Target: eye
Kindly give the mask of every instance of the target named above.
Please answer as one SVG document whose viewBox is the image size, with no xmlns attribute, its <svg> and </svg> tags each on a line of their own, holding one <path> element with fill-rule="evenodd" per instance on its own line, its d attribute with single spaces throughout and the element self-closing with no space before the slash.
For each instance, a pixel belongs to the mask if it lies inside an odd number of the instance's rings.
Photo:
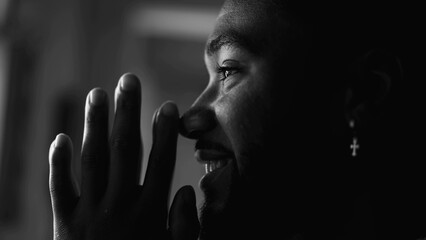
<svg viewBox="0 0 426 240">
<path fill-rule="evenodd" d="M 239 72 L 240 70 L 239 68 L 235 67 L 230 67 L 224 66 L 226 67 L 218 67 L 218 72 L 220 75 L 220 81 L 224 81 L 225 80 L 229 77 Z"/>
</svg>

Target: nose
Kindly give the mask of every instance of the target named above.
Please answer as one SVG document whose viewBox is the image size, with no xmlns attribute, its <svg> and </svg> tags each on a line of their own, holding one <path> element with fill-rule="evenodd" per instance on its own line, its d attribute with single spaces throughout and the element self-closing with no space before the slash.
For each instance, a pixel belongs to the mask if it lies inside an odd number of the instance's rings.
<svg viewBox="0 0 426 240">
<path fill-rule="evenodd" d="M 184 113 L 180 119 L 180 133 L 187 138 L 196 139 L 200 138 L 203 134 L 211 130 L 216 126 L 217 122 L 214 110 L 208 107 L 198 105 L 191 107 L 188 111 Z"/>
</svg>

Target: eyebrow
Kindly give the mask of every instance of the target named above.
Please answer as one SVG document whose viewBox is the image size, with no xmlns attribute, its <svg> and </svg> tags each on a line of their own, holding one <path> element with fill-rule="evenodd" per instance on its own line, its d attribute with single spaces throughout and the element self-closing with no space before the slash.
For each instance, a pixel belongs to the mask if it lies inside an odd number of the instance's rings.
<svg viewBox="0 0 426 240">
<path fill-rule="evenodd" d="M 238 34 L 233 32 L 228 32 L 230 33 L 222 34 L 211 40 L 206 44 L 206 46 L 205 50 L 208 55 L 211 56 L 217 52 L 224 46 L 230 46 L 235 45 L 238 47 L 242 48 L 251 52 L 252 53 L 256 53 L 255 49 L 251 43 L 245 38 Z"/>
</svg>

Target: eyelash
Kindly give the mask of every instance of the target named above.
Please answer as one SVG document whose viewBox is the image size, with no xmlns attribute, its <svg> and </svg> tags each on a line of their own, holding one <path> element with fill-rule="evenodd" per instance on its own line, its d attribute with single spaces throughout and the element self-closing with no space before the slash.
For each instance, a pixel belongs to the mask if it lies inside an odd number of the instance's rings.
<svg viewBox="0 0 426 240">
<path fill-rule="evenodd" d="M 225 80 L 229 77 L 239 72 L 240 70 L 240 68 L 234 67 L 229 67 L 225 66 L 227 67 L 218 67 L 217 70 L 218 73 L 222 75 L 221 76 L 220 81 L 224 81 Z M 227 73 L 228 71 L 228 75 Z"/>
</svg>

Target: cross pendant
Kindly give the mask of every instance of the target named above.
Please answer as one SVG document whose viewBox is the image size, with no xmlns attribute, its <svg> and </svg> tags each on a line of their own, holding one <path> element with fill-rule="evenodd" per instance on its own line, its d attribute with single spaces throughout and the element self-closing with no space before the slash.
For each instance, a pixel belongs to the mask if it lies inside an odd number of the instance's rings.
<svg viewBox="0 0 426 240">
<path fill-rule="evenodd" d="M 357 151 L 360 147 L 357 141 L 357 138 L 353 138 L 353 142 L 350 146 L 350 147 L 352 150 L 352 155 L 353 157 L 357 156 Z"/>
</svg>

